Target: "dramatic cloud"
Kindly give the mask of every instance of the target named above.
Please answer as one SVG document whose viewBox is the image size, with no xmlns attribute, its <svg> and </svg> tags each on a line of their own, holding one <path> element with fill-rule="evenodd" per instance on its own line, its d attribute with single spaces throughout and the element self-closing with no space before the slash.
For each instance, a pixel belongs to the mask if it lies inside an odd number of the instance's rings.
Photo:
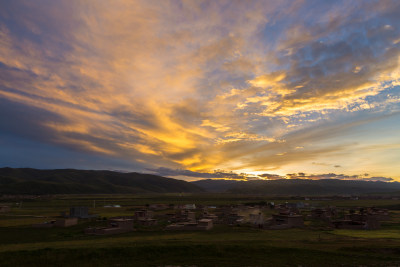
<svg viewBox="0 0 400 267">
<path fill-rule="evenodd" d="M 51 0 L 31 1 L 14 0 L 2 3 L 0 10 L 0 135 L 7 146 L 0 153 L 0 160 L 15 167 L 26 166 L 45 168 L 59 167 L 108 168 L 143 171 L 150 170 L 161 175 L 212 178 L 247 179 L 251 177 L 277 179 L 287 173 L 330 173 L 338 170 L 351 176 L 367 171 L 373 179 L 400 179 L 400 172 L 396 167 L 400 160 L 398 133 L 400 129 L 400 3 L 396 1 L 266 1 L 130 1 L 118 0 L 110 2 Z M 47 155 L 45 161 L 37 161 L 38 150 Z M 15 153 L 24 149 L 24 156 Z"/>
<path fill-rule="evenodd" d="M 197 172 L 192 172 L 194 171 L 176 169 L 176 170 L 171 169 L 163 167 L 161 167 L 157 169 L 149 169 L 147 170 L 155 173 L 155 174 L 163 176 L 172 177 L 182 176 L 183 177 L 204 178 L 208 178 L 231 179 L 246 180 L 250 178 L 249 176 L 248 174 L 237 174 L 233 172 L 226 172 L 218 170 L 215 171 L 211 173 Z M 255 178 L 256 177 L 251 177 L 251 178 Z"/>
</svg>

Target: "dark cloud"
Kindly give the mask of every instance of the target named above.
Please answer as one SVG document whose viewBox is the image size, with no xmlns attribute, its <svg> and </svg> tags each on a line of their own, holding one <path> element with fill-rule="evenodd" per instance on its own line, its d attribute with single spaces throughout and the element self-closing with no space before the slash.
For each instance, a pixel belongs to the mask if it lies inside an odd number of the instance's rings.
<svg viewBox="0 0 400 267">
<path fill-rule="evenodd" d="M 42 142 L 46 142 L 55 138 L 54 133 L 39 123 L 49 120 L 59 122 L 65 122 L 62 117 L 49 111 L 34 107 L 27 106 L 23 104 L 5 99 L 0 98 L 0 133 L 6 134 L 12 136 L 16 136 L 36 140 Z"/>
<path fill-rule="evenodd" d="M 371 177 L 367 178 L 362 178 L 362 180 L 369 181 L 375 181 L 390 182 L 395 180 L 393 178 L 385 177 Z"/>
<path fill-rule="evenodd" d="M 286 176 L 282 176 L 275 174 L 273 174 L 265 173 L 257 176 L 271 180 L 284 179 L 285 177 Z"/>
<path fill-rule="evenodd" d="M 0 133 L 0 167 L 10 167 L 19 168 L 27 167 L 43 169 L 54 168 L 70 168 L 85 169 L 108 170 L 116 170 L 114 169 L 129 171 L 133 169 L 139 171 L 145 169 L 142 164 L 133 162 L 125 159 L 111 158 L 105 156 L 82 153 L 82 151 L 60 146 L 53 145 L 43 141 L 33 140 L 19 136 Z"/>
<path fill-rule="evenodd" d="M 287 177 L 291 179 L 316 179 L 314 180 L 321 179 L 330 179 L 349 180 L 355 180 L 359 178 L 359 176 L 357 175 L 350 176 L 341 174 L 336 174 L 332 173 L 326 174 L 317 174 L 319 175 L 300 173 L 294 173 L 292 174 L 287 174 Z"/>
<path fill-rule="evenodd" d="M 156 174 L 163 176 L 182 176 L 200 178 L 209 178 L 207 179 L 217 178 L 222 179 L 220 178 L 231 179 L 245 179 L 247 178 L 247 174 L 239 174 L 232 172 L 226 172 L 219 170 L 217 170 L 212 173 L 208 173 L 196 172 L 188 170 L 176 169 L 171 169 L 163 167 L 159 167 L 161 168 L 153 169 L 147 169 L 147 170 L 155 173 Z"/>
<path fill-rule="evenodd" d="M 288 179 L 310 179 L 314 180 L 327 179 L 350 180 L 354 180 L 373 181 L 378 181 L 389 182 L 393 181 L 393 178 L 387 177 L 365 177 L 361 175 L 348 175 L 331 173 L 327 174 L 312 174 L 298 173 L 295 173 L 291 174 L 287 174 Z"/>
<path fill-rule="evenodd" d="M 284 98 L 292 100 L 292 105 L 296 105 L 296 99 L 312 97 L 321 97 L 327 94 L 333 97 L 332 93 L 339 93 L 346 90 L 353 90 L 375 80 L 377 76 L 385 72 L 389 72 L 398 66 L 397 58 L 400 52 L 396 40 L 400 33 L 400 24 L 398 20 L 393 18 L 383 18 L 379 16 L 366 17 L 365 19 L 354 20 L 354 16 L 343 17 L 343 22 L 333 27 L 324 28 L 318 24 L 304 30 L 311 36 L 317 36 L 314 40 L 297 43 L 297 46 L 289 44 L 285 47 L 292 49 L 291 55 L 282 57 L 283 62 L 290 63 L 291 67 L 286 77 L 287 84 L 292 88 L 303 86 L 290 95 Z M 400 6 L 398 5 L 386 10 L 392 13 L 394 8 L 399 12 Z M 351 23 L 344 23 L 346 21 Z"/>
</svg>

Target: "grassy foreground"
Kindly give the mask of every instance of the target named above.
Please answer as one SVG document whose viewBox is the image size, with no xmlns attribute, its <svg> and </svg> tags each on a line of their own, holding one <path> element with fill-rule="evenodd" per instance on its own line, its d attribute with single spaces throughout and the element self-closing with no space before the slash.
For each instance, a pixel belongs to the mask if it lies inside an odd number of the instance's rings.
<svg viewBox="0 0 400 267">
<path fill-rule="evenodd" d="M 115 236 L 99 237 L 86 236 L 82 234 L 83 224 L 69 229 L 41 229 L 33 231 L 29 228 L 0 228 L 3 243 L 0 247 L 0 266 L 158 266 L 175 265 L 186 266 L 310 266 L 395 266 L 400 264 L 400 238 L 376 238 L 376 233 L 380 231 L 372 231 L 373 239 L 367 237 L 354 237 L 333 231 L 323 231 L 295 229 L 278 231 L 253 229 L 246 227 L 217 227 L 213 230 L 208 232 L 189 232 L 179 233 L 159 231 L 154 232 L 140 231 Z"/>
</svg>

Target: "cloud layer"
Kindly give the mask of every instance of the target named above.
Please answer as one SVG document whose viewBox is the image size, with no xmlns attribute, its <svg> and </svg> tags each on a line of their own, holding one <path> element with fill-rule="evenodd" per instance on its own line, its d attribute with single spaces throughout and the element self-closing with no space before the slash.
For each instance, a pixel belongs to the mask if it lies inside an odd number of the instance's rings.
<svg viewBox="0 0 400 267">
<path fill-rule="evenodd" d="M 377 181 L 390 182 L 395 180 L 390 177 L 369 177 L 369 174 L 353 175 L 349 176 L 349 175 L 330 173 L 326 174 L 314 174 L 298 173 L 294 173 L 283 175 L 274 174 L 268 173 L 255 174 L 242 173 L 238 174 L 233 172 L 228 172 L 221 170 L 217 170 L 213 172 L 205 173 L 207 172 L 195 172 L 187 170 L 177 169 L 172 169 L 161 167 L 157 169 L 148 169 L 148 171 L 158 175 L 174 178 L 181 178 L 189 180 L 197 180 L 202 178 L 211 179 L 238 180 L 248 181 L 251 180 L 269 180 L 292 179 L 320 180 L 326 179 L 347 180 Z"/>
<path fill-rule="evenodd" d="M 399 1 L 338 1 L 334 3 L 303 1 L 116 1 L 110 3 L 95 1 L 49 1 L 29 2 L 16 0 L 3 3 L 0 12 L 0 132 L 8 146 L 0 155 L 0 159 L 8 159 L 9 151 L 21 149 L 24 142 L 31 142 L 51 153 L 50 146 L 55 148 L 52 162 L 45 160 L 33 167 L 50 168 L 54 166 L 100 168 L 107 166 L 132 170 L 158 170 L 160 174 L 181 168 L 183 175 L 202 177 L 227 175 L 233 170 L 232 178 L 241 179 L 241 172 L 256 175 L 272 171 L 283 175 L 290 172 L 329 173 L 336 170 L 353 175 L 366 171 L 376 176 L 400 177 L 399 171 L 394 167 L 399 161 L 400 142 L 397 135 L 400 109 L 400 21 L 398 17 L 400 6 Z M 19 164 L 28 167 L 38 150 L 28 147 Z M 64 151 L 82 156 L 65 164 Z M 215 174 L 216 169 L 229 171 Z"/>
</svg>

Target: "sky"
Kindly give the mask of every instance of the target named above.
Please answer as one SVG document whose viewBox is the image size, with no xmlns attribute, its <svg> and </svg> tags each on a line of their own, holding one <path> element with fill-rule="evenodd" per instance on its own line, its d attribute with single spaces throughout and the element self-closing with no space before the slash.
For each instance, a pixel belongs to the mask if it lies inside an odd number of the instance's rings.
<svg viewBox="0 0 400 267">
<path fill-rule="evenodd" d="M 313 0 L 249 1 L 204 1 L 60 0 L 5 0 L 0 2 L 0 165 L 10 167 L 104 169 L 153 173 L 188 180 L 207 178 L 254 179 L 299 178 L 310 179 L 355 179 L 400 181 L 400 2 L 396 0 L 322 1 Z"/>
</svg>

